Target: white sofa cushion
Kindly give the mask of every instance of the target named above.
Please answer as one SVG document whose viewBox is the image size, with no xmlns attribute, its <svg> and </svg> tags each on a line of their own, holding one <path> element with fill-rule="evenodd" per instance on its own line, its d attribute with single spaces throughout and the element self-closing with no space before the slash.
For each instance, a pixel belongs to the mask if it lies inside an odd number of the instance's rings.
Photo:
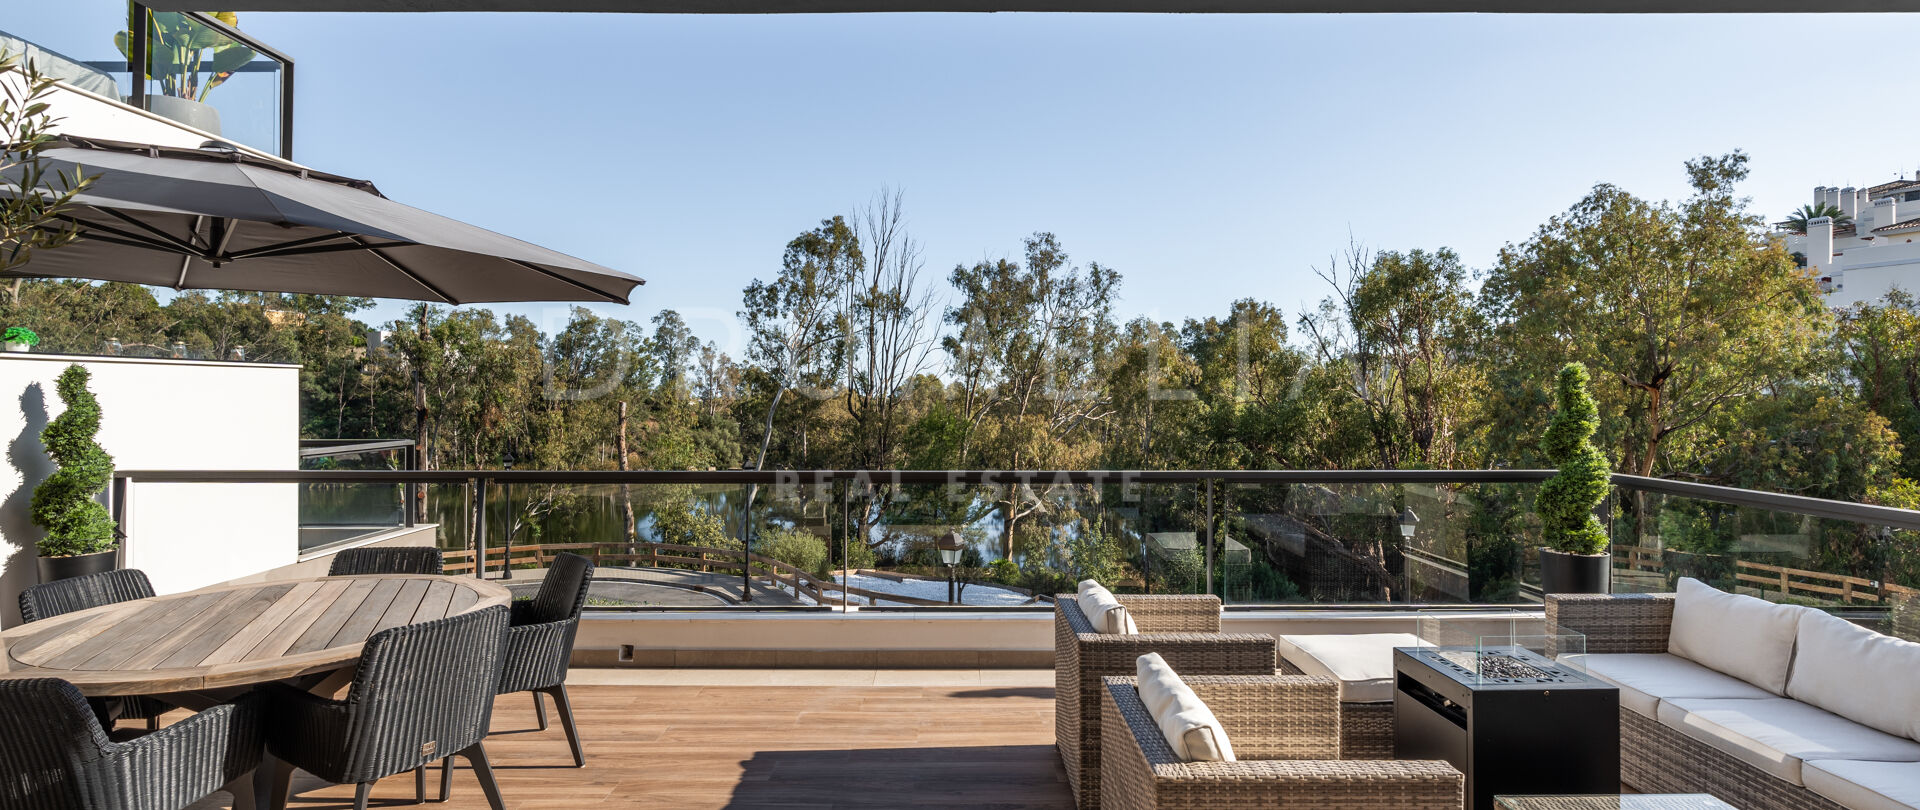
<svg viewBox="0 0 1920 810">
<path fill-rule="evenodd" d="M 1669 652 L 1758 686 L 1776 695 L 1785 695 L 1799 619 L 1810 610 L 1797 606 L 1777 604 L 1747 596 L 1722 592 L 1692 578 L 1681 578 L 1678 584 L 1668 647 Z"/>
<path fill-rule="evenodd" d="M 1618 687 L 1622 706 L 1649 718 L 1655 718 L 1658 704 L 1662 699 L 1707 698 L 1740 699 L 1768 699 L 1774 696 L 1756 686 L 1672 654 L 1656 653 L 1652 654 L 1571 654 L 1561 656 L 1560 660 L 1584 670 L 1590 675 Z"/>
<path fill-rule="evenodd" d="M 1811 791 L 1853 810 L 1920 810 L 1920 763 L 1860 761 L 1856 760 L 1813 760 L 1804 763 L 1803 771 L 1806 787 Z"/>
<path fill-rule="evenodd" d="M 1340 635 L 1281 635 L 1276 638 L 1276 648 L 1279 656 L 1306 674 L 1335 680 L 1338 684 L 1338 698 L 1341 702 L 1356 703 L 1392 702 L 1394 686 L 1392 648 L 1421 646 L 1416 635 L 1405 633 Z"/>
<path fill-rule="evenodd" d="M 1888 733 L 1920 740 L 1920 644 L 1884 635 L 1816 610 L 1800 621 L 1794 664 L 1788 686 L 1788 696 Z"/>
<path fill-rule="evenodd" d="M 1139 656 L 1136 663 L 1137 685 L 1142 701 L 1154 718 L 1162 734 L 1176 755 L 1185 761 L 1237 761 L 1224 728 L 1212 712 L 1156 652 Z"/>
<path fill-rule="evenodd" d="M 1755 767 L 1795 785 L 1802 784 L 1802 761 L 1829 759 L 1920 762 L 1920 742 L 1889 735 L 1809 705 L 1785 698 L 1759 699 L 1681 699 L 1661 701 L 1657 713 L 1658 721 Z"/>
<path fill-rule="evenodd" d="M 1137 627 L 1125 608 L 1109 590 L 1096 584 L 1078 595 L 1078 604 L 1096 632 L 1104 634 L 1138 634 Z"/>
</svg>

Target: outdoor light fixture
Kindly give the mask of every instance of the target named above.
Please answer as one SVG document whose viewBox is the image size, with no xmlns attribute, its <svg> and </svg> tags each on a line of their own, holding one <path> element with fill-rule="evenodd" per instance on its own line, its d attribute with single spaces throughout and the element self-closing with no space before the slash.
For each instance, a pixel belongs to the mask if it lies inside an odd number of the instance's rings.
<svg viewBox="0 0 1920 810">
<path fill-rule="evenodd" d="M 1414 536 L 1419 517 L 1408 507 L 1403 509 L 1398 518 L 1398 525 L 1403 538 L 1410 539 Z"/>
<path fill-rule="evenodd" d="M 964 547 L 964 541 L 957 532 L 948 532 L 940 537 L 935 543 L 942 563 L 948 567 L 949 581 L 948 603 L 957 603 L 957 582 L 954 568 L 960 563 Z"/>
</svg>

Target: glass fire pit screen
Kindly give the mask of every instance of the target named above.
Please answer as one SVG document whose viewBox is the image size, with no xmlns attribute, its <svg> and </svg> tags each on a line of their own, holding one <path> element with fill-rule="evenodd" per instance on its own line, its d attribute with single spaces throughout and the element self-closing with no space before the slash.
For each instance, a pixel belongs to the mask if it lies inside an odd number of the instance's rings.
<svg viewBox="0 0 1920 810">
<path fill-rule="evenodd" d="M 1462 682 L 1477 684 L 1538 684 L 1580 680 L 1584 675 L 1585 635 L 1550 623 L 1539 617 L 1491 617 L 1454 614 L 1420 616 L 1416 635 L 1420 643 L 1417 655 Z"/>
</svg>

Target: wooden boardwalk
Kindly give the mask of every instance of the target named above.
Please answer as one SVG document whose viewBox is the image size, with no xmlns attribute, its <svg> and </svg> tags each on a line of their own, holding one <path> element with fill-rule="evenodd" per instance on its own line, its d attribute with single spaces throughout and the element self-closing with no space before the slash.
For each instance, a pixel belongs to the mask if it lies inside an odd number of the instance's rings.
<svg viewBox="0 0 1920 810">
<path fill-rule="evenodd" d="M 573 769 L 557 722 L 546 732 L 537 731 L 528 695 L 501 698 L 487 744 L 509 810 L 559 810 L 577 808 L 708 808 L 826 810 L 830 808 L 937 808 L 1071 810 L 1072 802 L 1053 743 L 1052 689 L 1047 686 L 977 684 L 954 686 L 735 686 L 657 685 L 571 687 L 588 757 L 586 768 Z M 351 807 L 352 789 L 309 780 L 298 784 L 290 807 L 311 810 Z M 437 808 L 476 810 L 487 806 L 471 773 L 463 768 L 455 774 L 453 800 Z M 411 804 L 414 789 L 410 775 L 383 780 L 373 790 L 374 807 Z"/>
</svg>

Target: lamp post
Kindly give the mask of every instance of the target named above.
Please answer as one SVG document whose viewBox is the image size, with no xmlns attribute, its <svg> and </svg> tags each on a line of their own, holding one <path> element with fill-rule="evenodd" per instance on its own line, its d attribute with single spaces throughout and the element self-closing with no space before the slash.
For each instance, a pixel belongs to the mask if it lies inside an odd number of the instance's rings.
<svg viewBox="0 0 1920 810">
<path fill-rule="evenodd" d="M 961 559 L 963 548 L 963 540 L 957 532 L 949 532 L 939 538 L 936 544 L 941 561 L 946 565 L 949 574 L 948 589 L 948 602 L 955 605 L 958 601 L 957 582 L 955 575 L 955 568 Z"/>
<path fill-rule="evenodd" d="M 508 527 L 508 535 L 503 553 L 503 579 L 512 579 L 511 558 L 513 545 L 517 527 L 517 522 L 514 517 L 511 496 L 511 481 L 503 481 L 503 493 L 507 511 Z M 516 459 L 511 447 L 504 452 L 502 457 L 503 467 L 506 471 L 511 471 L 514 466 Z"/>
</svg>

